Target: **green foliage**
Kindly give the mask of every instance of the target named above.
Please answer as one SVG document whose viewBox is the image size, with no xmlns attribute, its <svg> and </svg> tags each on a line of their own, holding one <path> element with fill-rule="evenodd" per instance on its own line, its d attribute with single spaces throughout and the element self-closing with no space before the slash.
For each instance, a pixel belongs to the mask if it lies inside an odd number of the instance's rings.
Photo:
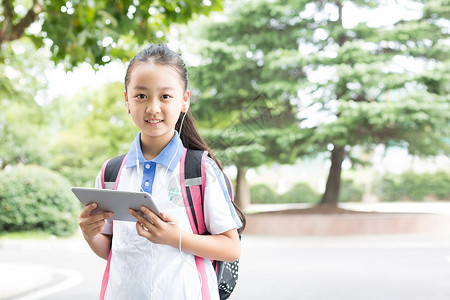
<svg viewBox="0 0 450 300">
<path fill-rule="evenodd" d="M 42 231 L 59 236 L 66 236 L 74 233 L 77 226 L 77 217 L 82 208 L 76 199 L 72 194 L 70 190 L 70 184 L 63 176 L 42 167 L 29 165 L 21 167 L 15 167 L 10 170 L 0 172 L 0 216 L 0 231 L 6 231 L 10 232 L 19 231 Z"/>
<path fill-rule="evenodd" d="M 27 105 L 24 103 L 12 103 L 4 108 L 0 113 L 0 170 L 9 165 L 33 163 L 46 165 L 48 157 L 48 139 L 45 125 L 39 124 L 39 119 L 43 116 L 42 108 L 32 102 Z"/>
<path fill-rule="evenodd" d="M 275 203 L 317 203 L 319 196 L 310 186 L 308 183 L 303 182 L 299 182 L 294 185 L 290 190 L 285 193 L 280 195 L 271 189 L 268 185 L 264 184 L 258 184 L 250 186 L 251 202 L 254 203 L 260 203 L 264 204 Z"/>
<path fill-rule="evenodd" d="M 448 153 L 449 120 L 449 40 L 448 21 L 440 0 L 423 2 L 423 14 L 417 13 L 418 17 L 384 26 L 375 26 L 370 22 L 362 22 L 351 28 L 344 25 L 351 14 L 342 14 L 349 6 L 376 8 L 385 4 L 378 1 L 337 1 L 333 2 L 276 0 L 272 1 L 248 1 L 229 9 L 226 15 L 219 20 L 205 19 L 191 29 L 202 41 L 191 47 L 202 59 L 194 69 L 192 82 L 201 96 L 202 104 L 196 111 L 203 121 L 203 127 L 224 129 L 223 118 L 239 119 L 236 123 L 246 125 L 249 120 L 263 120 L 261 129 L 289 128 L 290 132 L 279 133 L 280 139 L 254 138 L 262 157 L 255 159 L 254 151 L 247 151 L 243 144 L 238 145 L 235 163 L 252 166 L 257 162 L 261 164 L 275 160 L 288 162 L 293 158 L 282 153 L 288 152 L 297 154 L 325 152 L 329 149 L 346 149 L 332 152 L 334 162 L 343 160 L 337 154 L 352 157 L 352 146 L 374 147 L 379 144 L 400 145 L 416 155 L 434 155 L 438 153 Z M 337 204 L 338 194 L 327 192 L 323 200 L 326 204 Z M 328 190 L 338 190 L 339 181 L 332 179 L 327 186 Z M 259 108 L 257 115 L 251 113 L 253 102 L 257 108 L 270 106 L 269 113 Z M 342 166 L 336 162 L 331 173 L 340 175 Z M 244 129 L 231 123 L 232 132 Z M 296 131 L 303 137 L 295 141 Z M 270 148 L 283 151 L 267 152 Z M 285 149 L 279 146 L 282 139 Z"/>
<path fill-rule="evenodd" d="M 392 174 L 388 174 L 384 176 L 375 191 L 378 196 L 384 201 L 401 201 L 406 200 L 423 201 L 426 196 L 433 196 L 440 200 L 450 200 L 450 192 L 449 188 L 450 180 L 450 173 L 441 171 L 433 174 L 429 174 L 425 173 L 421 174 L 417 174 L 412 172 L 408 172 L 398 175 Z"/>
<path fill-rule="evenodd" d="M 279 195 L 271 189 L 268 185 L 264 184 L 255 184 L 257 185 L 252 185 L 250 188 L 250 194 L 251 202 L 254 203 L 280 203 L 281 197 L 280 195 Z"/>
<path fill-rule="evenodd" d="M 25 104 L 29 104 L 33 105 L 36 95 L 45 96 L 44 90 L 47 88 L 47 77 L 42 75 L 49 64 L 48 53 L 42 49 L 37 49 L 32 43 L 30 39 L 24 38 L 23 39 L 5 44 L 0 46 L 0 105 L 6 105 L 13 102 L 18 101 Z"/>
<path fill-rule="evenodd" d="M 221 8 L 221 0 L 206 1 L 186 0 L 164 1 L 145 0 L 141 1 L 125 0 L 118 1 L 108 0 L 53 1 L 47 0 L 29 1 L 13 0 L 5 0 L 0 11 L 0 45 L 19 39 L 24 36 L 30 37 L 39 49 L 46 44 L 51 47 L 52 61 L 65 63 L 66 68 L 71 68 L 82 62 L 87 62 L 96 67 L 106 64 L 113 58 L 129 59 L 140 45 L 156 40 L 165 39 L 165 35 L 173 23 L 185 23 L 197 14 L 205 14 Z M 27 30 L 34 22 L 40 30 Z"/>
<path fill-rule="evenodd" d="M 200 64 L 189 68 L 193 94 L 200 98 L 200 104 L 191 107 L 198 117 L 200 127 L 211 143 L 212 148 L 224 158 L 226 164 L 232 164 L 244 168 L 254 167 L 273 162 L 291 163 L 301 154 L 305 152 L 306 144 L 299 143 L 299 139 L 305 140 L 306 132 L 297 134 L 296 117 L 296 106 L 291 103 L 290 93 L 297 89 L 298 78 L 287 78 L 283 74 L 292 73 L 290 69 L 282 71 L 279 67 L 275 72 L 266 67 L 271 63 L 265 58 L 278 49 L 286 49 L 293 50 L 298 48 L 295 32 L 298 25 L 296 21 L 291 25 L 290 18 L 295 14 L 294 10 L 285 9 L 278 3 L 269 3 L 265 1 L 251 1 L 244 3 L 233 3 L 228 6 L 227 13 L 219 20 L 213 17 L 197 21 L 190 25 L 190 35 L 196 41 L 185 41 L 191 45 L 190 50 L 200 58 Z M 271 19 L 278 21 L 284 19 L 285 28 L 274 28 L 270 24 Z"/>
<path fill-rule="evenodd" d="M 281 197 L 283 203 L 317 203 L 319 199 L 319 194 L 313 190 L 309 184 L 305 182 L 299 182 L 294 185 L 288 192 L 284 193 Z"/>
<path fill-rule="evenodd" d="M 2 45 L 2 51 L 7 55 L 3 63 L 0 62 L 0 171 L 9 165 L 34 163 L 45 165 L 48 160 L 48 119 L 44 108 L 37 104 L 36 100 L 44 102 L 45 96 L 44 90 L 47 86 L 47 79 L 42 75 L 49 62 L 42 51 L 38 51 L 29 40 L 25 39 Z"/>
<path fill-rule="evenodd" d="M 51 147 L 51 168 L 69 179 L 72 185 L 83 186 L 93 186 L 95 178 L 101 167 L 103 162 L 110 158 L 128 151 L 133 138 L 133 132 L 129 124 L 123 98 L 123 83 L 111 83 L 94 90 L 86 90 L 68 98 L 56 98 L 49 109 L 52 114 L 56 123 L 60 125 L 60 130 Z"/>
<path fill-rule="evenodd" d="M 341 183 L 339 194 L 339 202 L 359 202 L 361 201 L 364 194 L 364 189 L 362 186 L 358 186 L 353 180 L 345 179 L 343 179 Z"/>
<path fill-rule="evenodd" d="M 365 103 L 345 102 L 340 103 L 338 109 L 340 117 L 336 122 L 322 126 L 319 132 L 327 135 L 338 144 L 344 146 L 349 143 L 353 145 L 362 144 L 372 144 L 387 143 L 391 141 L 406 141 L 410 154 L 425 155 L 433 155 L 450 151 L 449 144 L 442 138 L 450 135 L 450 127 L 447 126 L 450 121 L 450 115 L 446 112 L 450 111 L 450 98 L 446 96 L 435 96 L 422 92 L 417 92 L 408 97 L 394 102 L 369 102 Z"/>
</svg>

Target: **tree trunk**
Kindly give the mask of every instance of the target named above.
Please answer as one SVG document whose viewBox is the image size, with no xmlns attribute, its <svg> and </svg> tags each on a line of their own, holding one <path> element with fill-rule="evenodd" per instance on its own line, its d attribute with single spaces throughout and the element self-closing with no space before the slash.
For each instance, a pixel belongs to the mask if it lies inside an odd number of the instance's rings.
<svg viewBox="0 0 450 300">
<path fill-rule="evenodd" d="M 324 194 L 319 204 L 320 205 L 324 205 L 337 207 L 341 180 L 342 163 L 345 157 L 345 151 L 343 147 L 335 146 L 331 154 L 331 165 L 329 175 L 327 180 L 326 187 Z"/>
<path fill-rule="evenodd" d="M 245 177 L 246 175 L 247 170 L 245 168 L 241 167 L 237 167 L 237 176 L 235 194 L 235 199 L 234 199 L 237 206 L 243 211 L 250 205 L 250 192 L 248 184 Z"/>
</svg>

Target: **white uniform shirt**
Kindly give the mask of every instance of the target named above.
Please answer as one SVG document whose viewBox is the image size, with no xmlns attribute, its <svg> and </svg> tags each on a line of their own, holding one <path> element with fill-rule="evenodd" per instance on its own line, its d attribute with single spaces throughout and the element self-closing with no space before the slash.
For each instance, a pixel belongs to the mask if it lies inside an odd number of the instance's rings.
<svg viewBox="0 0 450 300">
<path fill-rule="evenodd" d="M 137 234 L 135 222 L 114 221 L 112 227 L 110 221 L 106 224 L 103 233 L 108 234 L 113 234 L 109 278 L 104 299 L 188 299 L 197 300 L 201 299 L 201 285 L 195 262 L 194 256 L 185 252 L 181 255 L 179 249 L 165 245 L 154 244 Z M 140 148 L 140 133 L 136 138 L 135 142 L 137 147 L 140 169 L 139 175 L 136 166 L 136 149 L 133 143 L 127 156 L 127 162 L 118 177 L 118 190 L 139 191 L 141 186 L 146 191 L 150 191 L 153 199 L 160 210 L 174 216 L 178 221 L 181 230 L 192 233 L 192 231 L 181 194 L 179 163 L 184 149 L 176 131 L 175 136 L 166 148 L 151 162 L 145 161 Z M 204 214 L 206 230 L 212 234 L 219 234 L 235 228 L 242 226 L 228 195 L 225 183 L 218 167 L 209 157 L 206 162 L 206 179 L 204 203 Z M 204 259 L 211 299 L 219 299 L 216 276 L 215 272 L 209 259 Z M 96 187 L 101 187 L 100 173 L 96 181 Z M 146 185 L 148 181 L 152 183 Z"/>
</svg>

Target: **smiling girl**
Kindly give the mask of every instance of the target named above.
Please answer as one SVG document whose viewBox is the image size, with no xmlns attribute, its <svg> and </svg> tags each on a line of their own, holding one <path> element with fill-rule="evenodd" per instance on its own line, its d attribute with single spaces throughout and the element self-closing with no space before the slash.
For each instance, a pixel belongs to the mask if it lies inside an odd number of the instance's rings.
<svg viewBox="0 0 450 300">
<path fill-rule="evenodd" d="M 118 190 L 149 192 L 162 213 L 162 220 L 145 207 L 140 208 L 145 217 L 132 210 L 128 211 L 136 218 L 138 222 L 110 221 L 112 213 L 108 212 L 98 215 L 90 215 L 96 204 L 87 205 L 80 213 L 79 225 L 85 239 L 95 253 L 108 261 L 102 286 L 101 299 L 219 299 L 216 276 L 210 260 L 234 261 L 240 257 L 240 242 L 237 230 L 243 225 L 228 195 L 223 190 L 223 177 L 218 175 L 221 167 L 197 131 L 192 115 L 189 111 L 190 99 L 187 71 L 183 59 L 164 45 L 152 45 L 135 56 L 129 64 L 125 78 L 125 103 L 132 120 L 140 130 L 129 150 L 124 167 L 118 177 Z M 210 155 L 206 162 L 206 184 L 203 204 L 205 225 L 210 235 L 199 235 L 193 234 L 183 201 L 173 195 L 180 192 L 180 160 L 185 148 L 208 151 Z M 195 256 L 203 257 L 208 282 L 201 282 L 195 264 Z M 96 187 L 102 188 L 100 172 L 96 181 Z"/>
</svg>

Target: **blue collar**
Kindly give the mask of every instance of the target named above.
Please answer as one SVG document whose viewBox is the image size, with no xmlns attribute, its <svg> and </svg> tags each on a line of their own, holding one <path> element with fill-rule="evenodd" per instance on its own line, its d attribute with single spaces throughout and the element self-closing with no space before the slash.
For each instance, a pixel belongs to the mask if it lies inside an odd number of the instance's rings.
<svg viewBox="0 0 450 300">
<path fill-rule="evenodd" d="M 184 150 L 184 147 L 180 138 L 176 130 L 174 136 L 167 146 L 163 149 L 157 157 L 152 160 L 152 162 L 163 165 L 169 169 L 169 170 L 173 171 L 176 166 L 180 160 Z M 128 168 L 136 166 L 136 157 L 137 155 L 140 165 L 148 161 L 144 157 L 142 151 L 140 141 L 141 133 L 139 132 L 129 150 L 126 161 L 126 167 Z M 136 156 L 136 149 L 135 144 L 136 144 L 138 152 Z"/>
</svg>

